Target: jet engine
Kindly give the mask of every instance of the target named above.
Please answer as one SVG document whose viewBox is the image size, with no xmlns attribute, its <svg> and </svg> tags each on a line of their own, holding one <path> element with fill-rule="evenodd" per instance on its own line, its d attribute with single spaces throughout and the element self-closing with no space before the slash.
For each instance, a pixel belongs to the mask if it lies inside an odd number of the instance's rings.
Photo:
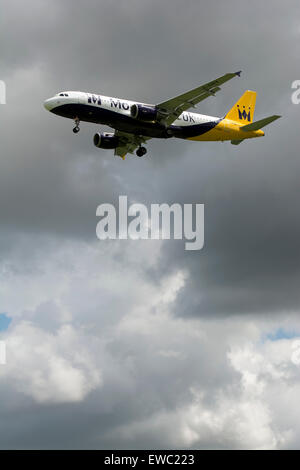
<svg viewBox="0 0 300 470">
<path fill-rule="evenodd" d="M 94 136 L 93 141 L 95 146 L 99 148 L 108 149 L 114 149 L 118 147 L 119 141 L 118 137 L 111 133 L 96 133 Z"/>
<path fill-rule="evenodd" d="M 152 121 L 156 121 L 158 113 L 156 107 L 150 106 L 146 106 L 138 104 L 134 104 L 133 106 L 132 104 L 130 111 L 131 117 L 132 117 L 139 120 L 148 122 Z"/>
</svg>

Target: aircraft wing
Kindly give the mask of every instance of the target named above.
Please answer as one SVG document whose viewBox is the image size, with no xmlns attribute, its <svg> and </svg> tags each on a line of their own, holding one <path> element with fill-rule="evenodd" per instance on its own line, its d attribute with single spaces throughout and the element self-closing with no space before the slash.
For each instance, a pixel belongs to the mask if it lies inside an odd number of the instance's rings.
<svg viewBox="0 0 300 470">
<path fill-rule="evenodd" d="M 160 113 L 161 117 L 160 121 L 168 125 L 172 124 L 178 117 L 182 112 L 192 107 L 195 107 L 195 105 L 210 96 L 214 96 L 216 92 L 217 92 L 221 89 L 220 86 L 230 80 L 236 76 L 240 76 L 241 71 L 233 73 L 228 73 L 216 79 L 201 86 L 191 90 L 185 93 L 161 103 L 156 106 Z"/>
<path fill-rule="evenodd" d="M 116 135 L 119 139 L 119 146 L 115 149 L 115 153 L 114 154 L 119 156 L 124 159 L 127 153 L 134 153 L 135 150 L 143 143 L 144 143 L 152 137 L 150 137 L 137 135 L 116 130 L 115 133 L 115 137 Z"/>
</svg>

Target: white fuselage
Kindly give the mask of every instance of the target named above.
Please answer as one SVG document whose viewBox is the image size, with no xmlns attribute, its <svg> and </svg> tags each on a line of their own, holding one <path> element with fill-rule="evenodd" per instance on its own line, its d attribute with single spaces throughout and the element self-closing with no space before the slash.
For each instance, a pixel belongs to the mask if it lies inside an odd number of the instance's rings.
<svg viewBox="0 0 300 470">
<path fill-rule="evenodd" d="M 133 120 L 131 113 L 131 107 L 138 104 L 144 106 L 155 106 L 144 103 L 96 94 L 77 91 L 65 91 L 57 94 L 43 103 L 46 109 L 56 114 L 74 119 L 78 116 L 83 121 L 87 121 L 102 124 L 106 124 L 111 127 L 119 129 L 121 122 L 130 124 Z M 220 118 L 185 111 L 173 122 L 171 128 L 183 128 L 205 124 L 218 122 Z M 137 123 L 141 127 L 153 127 L 154 123 Z M 145 129 L 142 130 L 145 134 Z"/>
</svg>

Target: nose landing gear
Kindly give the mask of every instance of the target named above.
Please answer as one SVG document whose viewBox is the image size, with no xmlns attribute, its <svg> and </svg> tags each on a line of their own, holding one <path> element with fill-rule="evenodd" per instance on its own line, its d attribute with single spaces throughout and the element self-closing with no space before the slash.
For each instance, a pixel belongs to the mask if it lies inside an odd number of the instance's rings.
<svg viewBox="0 0 300 470">
<path fill-rule="evenodd" d="M 139 158 L 140 157 L 144 156 L 147 152 L 147 149 L 145 147 L 141 146 L 136 150 L 136 154 Z"/>
<path fill-rule="evenodd" d="M 80 130 L 79 123 L 80 125 L 80 120 L 77 116 L 74 121 L 75 123 L 75 127 L 73 129 L 73 133 L 75 133 L 75 134 L 79 132 Z"/>
</svg>

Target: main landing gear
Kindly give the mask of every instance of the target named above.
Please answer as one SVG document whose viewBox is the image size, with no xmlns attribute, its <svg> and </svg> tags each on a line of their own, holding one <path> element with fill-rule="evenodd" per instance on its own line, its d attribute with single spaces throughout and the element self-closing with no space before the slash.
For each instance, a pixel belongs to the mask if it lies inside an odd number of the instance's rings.
<svg viewBox="0 0 300 470">
<path fill-rule="evenodd" d="M 145 147 L 141 146 L 136 150 L 136 154 L 139 158 L 140 157 L 144 156 L 147 152 L 147 149 Z"/>
<path fill-rule="evenodd" d="M 79 132 L 80 130 L 79 123 L 80 125 L 80 120 L 77 116 L 74 121 L 75 123 L 75 128 L 74 126 L 73 131 L 75 134 Z"/>
</svg>

